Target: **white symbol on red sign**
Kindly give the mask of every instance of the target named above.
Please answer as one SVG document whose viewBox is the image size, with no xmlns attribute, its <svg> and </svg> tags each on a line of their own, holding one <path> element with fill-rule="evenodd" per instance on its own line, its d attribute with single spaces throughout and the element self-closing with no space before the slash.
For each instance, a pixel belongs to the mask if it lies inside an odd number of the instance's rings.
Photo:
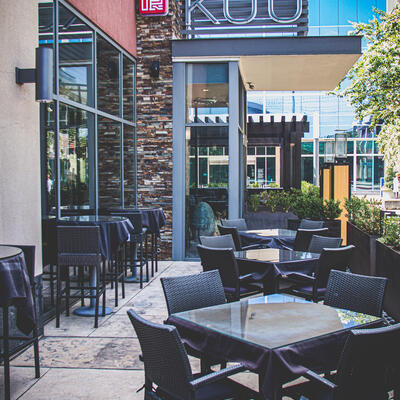
<svg viewBox="0 0 400 400">
<path fill-rule="evenodd" d="M 139 10 L 142 15 L 167 15 L 168 13 L 168 0 L 139 0 Z"/>
</svg>

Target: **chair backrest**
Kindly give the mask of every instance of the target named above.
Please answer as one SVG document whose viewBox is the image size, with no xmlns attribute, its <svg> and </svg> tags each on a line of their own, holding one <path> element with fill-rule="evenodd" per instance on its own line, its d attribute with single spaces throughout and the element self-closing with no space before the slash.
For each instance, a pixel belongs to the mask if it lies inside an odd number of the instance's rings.
<svg viewBox="0 0 400 400">
<path fill-rule="evenodd" d="M 220 249 L 210 248 L 200 245 L 197 246 L 197 247 L 201 262 L 204 271 L 208 271 L 218 269 L 224 289 L 227 288 L 234 288 L 233 298 L 239 299 L 239 274 L 237 262 L 232 249 Z"/>
<path fill-rule="evenodd" d="M 324 222 L 325 221 L 317 221 L 306 219 L 302 219 L 300 222 L 299 228 L 302 229 L 318 229 L 323 228 Z"/>
<path fill-rule="evenodd" d="M 236 249 L 235 244 L 234 242 L 231 234 L 227 234 L 229 235 L 213 236 L 201 236 L 199 237 L 200 243 L 201 244 L 207 247 L 214 248 L 229 248 Z"/>
<path fill-rule="evenodd" d="M 310 229 L 301 229 L 299 228 L 296 233 L 294 244 L 294 250 L 299 251 L 308 251 L 308 249 L 311 239 L 313 235 L 323 235 L 328 233 L 328 228 Z"/>
<path fill-rule="evenodd" d="M 218 270 L 214 270 L 192 275 L 161 278 L 161 281 L 165 297 L 169 314 L 222 304 L 226 302 L 225 294 L 220 275 Z"/>
<path fill-rule="evenodd" d="M 94 265 L 101 261 L 100 242 L 100 228 L 97 226 L 58 226 L 57 229 L 58 255 L 58 265 Z"/>
<path fill-rule="evenodd" d="M 228 220 L 226 219 L 222 219 L 221 222 L 222 226 L 229 227 L 234 227 L 238 229 L 239 231 L 243 231 L 248 230 L 247 224 L 245 220 L 246 219 L 240 218 L 238 219 L 232 219 Z"/>
<path fill-rule="evenodd" d="M 334 400 L 367 400 L 388 399 L 388 390 L 393 389 L 394 384 L 398 386 L 398 381 L 388 379 L 391 372 L 396 371 L 398 373 L 400 365 L 400 324 L 371 329 L 353 330 L 349 332 L 349 336 L 344 347 L 338 366 L 336 383 L 338 384 L 338 390 L 335 394 Z"/>
<path fill-rule="evenodd" d="M 322 249 L 325 248 L 338 248 L 341 246 L 343 239 L 338 237 L 332 237 L 316 235 L 312 235 L 310 243 L 308 248 L 308 252 L 315 253 L 321 253 Z"/>
<path fill-rule="evenodd" d="M 231 235 L 234 242 L 235 248 L 234 250 L 239 251 L 240 251 L 242 247 L 241 243 L 240 236 L 236 227 L 229 227 L 218 225 L 217 225 L 219 232 L 221 236 L 230 235 Z"/>
<path fill-rule="evenodd" d="M 191 399 L 192 395 L 189 382 L 193 379 L 191 368 L 186 351 L 176 328 L 170 325 L 164 325 L 153 323 L 142 318 L 131 309 L 127 312 L 138 338 L 142 351 L 146 380 L 156 384 L 173 398 L 186 399 Z"/>
<path fill-rule="evenodd" d="M 324 304 L 335 307 L 380 317 L 382 314 L 383 301 L 387 280 L 386 278 L 371 276 L 360 275 L 331 269 L 324 300 Z"/>
<path fill-rule="evenodd" d="M 333 249 L 323 249 L 320 256 L 317 269 L 315 275 L 316 280 L 314 286 L 314 290 L 317 290 L 319 288 L 326 288 L 327 286 L 330 273 L 333 269 L 341 271 L 346 271 L 352 264 L 354 254 L 355 246 L 350 244 L 349 246 Z"/>
</svg>

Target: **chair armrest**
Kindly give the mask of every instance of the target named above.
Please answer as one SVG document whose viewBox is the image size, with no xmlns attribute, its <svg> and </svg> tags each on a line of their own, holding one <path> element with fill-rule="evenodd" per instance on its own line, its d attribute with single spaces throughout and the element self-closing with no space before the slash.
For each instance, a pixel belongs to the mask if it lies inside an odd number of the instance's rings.
<svg viewBox="0 0 400 400">
<path fill-rule="evenodd" d="M 284 276 L 286 281 L 287 280 L 294 282 L 305 283 L 309 283 L 313 284 L 315 280 L 315 278 L 311 276 L 305 274 L 294 272 Z"/>
<path fill-rule="evenodd" d="M 337 385 L 335 384 L 311 370 L 309 370 L 304 374 L 304 378 L 305 377 L 311 381 L 318 383 L 325 387 L 330 389 L 331 390 L 335 390 L 337 389 Z"/>
<path fill-rule="evenodd" d="M 242 364 L 238 364 L 236 365 L 219 370 L 193 380 L 190 384 L 194 390 L 195 389 L 208 384 L 237 373 L 245 371 L 246 367 Z"/>
<path fill-rule="evenodd" d="M 253 273 L 248 273 L 250 274 L 247 274 L 239 276 L 239 281 L 242 283 L 250 281 L 254 280 L 253 279 Z"/>
<path fill-rule="evenodd" d="M 242 246 L 241 250 L 246 250 L 257 249 L 261 249 L 266 247 L 262 244 L 250 244 L 252 245 Z"/>
</svg>

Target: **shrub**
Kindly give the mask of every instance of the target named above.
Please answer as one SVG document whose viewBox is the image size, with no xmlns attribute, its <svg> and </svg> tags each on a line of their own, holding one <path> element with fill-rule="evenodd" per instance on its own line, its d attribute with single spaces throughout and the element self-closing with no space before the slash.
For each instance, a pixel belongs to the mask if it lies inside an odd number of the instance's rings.
<svg viewBox="0 0 400 400">
<path fill-rule="evenodd" d="M 257 212 L 258 209 L 260 205 L 261 196 L 258 194 L 252 194 L 254 195 L 250 195 L 249 198 L 248 202 L 250 207 L 252 211 Z"/>
<path fill-rule="evenodd" d="M 290 207 L 290 201 L 291 201 L 289 193 L 282 191 L 264 191 L 261 195 L 263 204 L 273 212 L 279 211 L 288 212 Z"/>
<path fill-rule="evenodd" d="M 392 247 L 397 250 L 400 250 L 400 217 L 386 217 L 383 221 L 383 236 L 381 240 L 385 245 Z"/>
<path fill-rule="evenodd" d="M 356 226 L 366 233 L 372 235 L 380 236 L 380 212 L 381 210 L 380 205 L 381 205 L 380 201 L 375 200 L 371 200 L 361 199 L 360 206 L 356 212 L 353 217 L 353 221 Z"/>
<path fill-rule="evenodd" d="M 346 216 L 351 223 L 355 223 L 355 219 L 357 214 L 361 207 L 362 203 L 362 199 L 355 196 L 351 196 L 350 198 L 344 200 L 344 207 L 346 211 L 347 211 Z"/>
<path fill-rule="evenodd" d="M 340 206 L 340 200 L 335 200 L 332 199 L 328 200 L 324 200 L 323 217 L 323 219 L 332 220 L 336 219 L 341 216 L 342 210 Z"/>
</svg>

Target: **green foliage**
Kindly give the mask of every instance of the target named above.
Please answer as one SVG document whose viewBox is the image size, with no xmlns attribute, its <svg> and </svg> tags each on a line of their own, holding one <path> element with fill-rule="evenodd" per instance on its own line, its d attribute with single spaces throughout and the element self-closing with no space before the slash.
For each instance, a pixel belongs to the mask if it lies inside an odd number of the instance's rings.
<svg viewBox="0 0 400 400">
<path fill-rule="evenodd" d="M 259 188 L 259 183 L 257 182 L 255 182 L 248 185 L 250 186 L 248 187 L 253 188 Z"/>
<path fill-rule="evenodd" d="M 340 87 L 335 91 L 339 95 L 348 97 L 356 112 L 357 119 L 361 120 L 365 117 L 372 116 L 372 126 L 384 121 L 384 125 L 378 137 L 378 141 L 380 145 L 380 150 L 384 155 L 386 166 L 394 168 L 395 172 L 400 172 L 400 45 L 400 2 L 398 2 L 392 12 L 388 14 L 381 11 L 375 10 L 380 19 L 374 17 L 370 23 L 359 23 L 353 25 L 355 29 L 354 34 L 364 36 L 369 44 L 368 48 L 349 72 L 346 78 L 350 78 L 351 84 L 342 91 Z"/>
<path fill-rule="evenodd" d="M 400 217 L 386 217 L 383 221 L 383 236 L 380 240 L 386 245 L 392 247 L 397 250 L 400 250 Z"/>
<path fill-rule="evenodd" d="M 277 188 L 280 186 L 275 182 L 270 182 L 269 185 L 271 188 Z"/>
<path fill-rule="evenodd" d="M 387 167 L 385 173 L 385 187 L 392 189 L 393 187 L 393 179 L 395 178 L 396 174 L 394 171 L 393 167 Z"/>
<path fill-rule="evenodd" d="M 324 200 L 323 219 L 332 220 L 339 218 L 342 212 L 342 210 L 340 204 L 340 200 L 335 200 L 332 199 L 328 200 Z"/>
<path fill-rule="evenodd" d="M 374 200 L 368 200 L 364 198 L 358 198 L 353 195 L 350 199 L 346 199 L 345 203 L 345 207 L 347 211 L 347 216 L 352 223 L 364 232 L 370 235 L 378 236 L 380 233 L 380 212 L 381 210 L 380 205 L 381 205 L 380 201 Z"/>
<path fill-rule="evenodd" d="M 279 211 L 288 212 L 290 207 L 290 196 L 288 192 L 282 191 L 277 191 L 274 190 L 270 191 L 264 191 L 261 195 L 263 204 L 273 212 Z"/>
<path fill-rule="evenodd" d="M 249 198 L 248 202 L 250 207 L 252 211 L 257 212 L 260 205 L 261 196 L 258 194 L 252 194 L 254 195 L 250 195 Z"/>
<path fill-rule="evenodd" d="M 306 181 L 301 181 L 301 192 L 305 194 L 309 194 L 313 196 L 320 196 L 320 188 Z"/>
<path fill-rule="evenodd" d="M 297 215 L 300 220 L 306 218 L 308 219 L 319 220 L 323 218 L 324 211 L 324 203 L 323 199 L 319 197 L 319 191 L 317 195 L 315 190 L 311 189 L 304 192 L 300 190 L 296 189 L 292 189 L 291 194 L 291 205 L 290 207 L 291 211 Z"/>
</svg>

